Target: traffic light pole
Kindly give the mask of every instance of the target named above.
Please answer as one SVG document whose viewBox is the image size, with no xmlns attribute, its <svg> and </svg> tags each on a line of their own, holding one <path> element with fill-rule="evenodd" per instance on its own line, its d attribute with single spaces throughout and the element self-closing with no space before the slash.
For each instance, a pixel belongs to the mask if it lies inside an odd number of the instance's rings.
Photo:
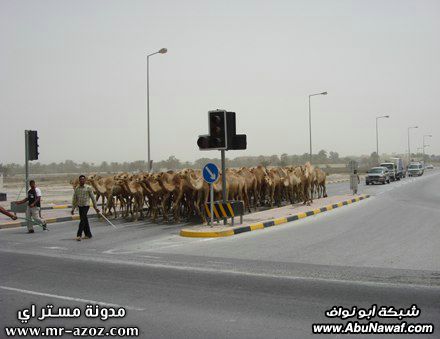
<svg viewBox="0 0 440 339">
<path fill-rule="evenodd" d="M 223 202 L 226 203 L 226 180 L 225 161 L 225 150 L 221 150 L 221 160 L 222 178 L 222 190 Z M 228 224 L 227 223 L 227 219 L 225 217 L 223 220 L 224 225 Z"/>
<path fill-rule="evenodd" d="M 213 189 L 214 183 L 211 183 L 210 186 L 210 205 L 211 223 L 211 227 L 215 226 L 214 225 L 213 205 L 214 203 L 214 187 Z"/>
<path fill-rule="evenodd" d="M 29 143 L 28 130 L 25 130 L 25 185 L 26 189 L 25 194 L 27 198 L 27 196 L 29 189 Z M 29 209 L 26 209 L 26 217 L 27 227 L 29 230 L 30 224 L 30 220 Z"/>
</svg>

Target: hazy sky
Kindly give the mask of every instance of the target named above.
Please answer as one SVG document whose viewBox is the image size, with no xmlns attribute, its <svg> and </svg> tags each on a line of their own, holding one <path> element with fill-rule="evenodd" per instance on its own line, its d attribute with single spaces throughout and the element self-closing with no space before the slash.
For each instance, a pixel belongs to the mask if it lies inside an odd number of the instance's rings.
<svg viewBox="0 0 440 339">
<path fill-rule="evenodd" d="M 23 162 L 24 129 L 37 129 L 40 136 L 40 161 L 46 163 L 68 159 L 79 161 L 132 161 L 146 158 L 146 55 L 166 46 L 168 53 L 150 58 L 150 92 L 152 159 L 160 160 L 172 155 L 184 160 L 219 156 L 218 152 L 200 152 L 196 145 L 197 135 L 207 133 L 207 111 L 222 108 L 237 112 L 237 132 L 248 135 L 248 150 L 229 152 L 227 156 L 308 153 L 308 94 L 325 91 L 330 94 L 312 98 L 313 148 L 338 151 L 341 155 L 368 154 L 376 150 L 375 116 L 389 113 L 392 118 L 380 120 L 380 152 L 405 152 L 407 148 L 407 126 L 418 125 L 419 130 L 412 130 L 412 151 L 421 146 L 423 134 L 433 134 L 428 152 L 440 154 L 440 0 L 380 1 L 307 0 L 263 1 L 232 0 L 138 1 L 77 1 L 0 1 L 0 83 L 1 145 L 0 162 Z"/>
</svg>

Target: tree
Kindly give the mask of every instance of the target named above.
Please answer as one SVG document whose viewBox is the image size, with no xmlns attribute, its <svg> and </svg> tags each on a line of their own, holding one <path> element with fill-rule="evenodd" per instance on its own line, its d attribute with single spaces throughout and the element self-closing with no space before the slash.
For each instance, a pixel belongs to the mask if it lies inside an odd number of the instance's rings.
<svg viewBox="0 0 440 339">
<path fill-rule="evenodd" d="M 324 150 L 320 150 L 317 155 L 317 161 L 322 164 L 326 163 L 327 161 L 327 152 Z"/>
<path fill-rule="evenodd" d="M 10 169 L 6 166 L 0 163 L 0 173 L 4 173 L 3 174 L 5 177 L 9 175 L 10 171 Z"/>
<path fill-rule="evenodd" d="M 330 151 L 329 155 L 329 159 L 333 162 L 338 162 L 339 160 L 339 154 L 336 152 Z"/>
<path fill-rule="evenodd" d="M 280 162 L 280 160 L 278 156 L 279 155 L 272 155 L 269 160 L 271 165 L 274 166 L 279 166 Z"/>
<path fill-rule="evenodd" d="M 166 159 L 168 160 L 163 161 L 163 167 L 167 168 L 168 169 L 179 169 L 181 166 L 180 160 L 179 160 L 173 155 Z"/>
<path fill-rule="evenodd" d="M 280 165 L 283 166 L 287 166 L 289 163 L 288 159 L 288 155 L 286 153 L 282 153 L 284 154 L 281 154 L 280 159 Z"/>
<path fill-rule="evenodd" d="M 108 172 L 110 169 L 110 167 L 106 161 L 103 161 L 99 167 L 99 170 L 102 172 Z"/>
</svg>

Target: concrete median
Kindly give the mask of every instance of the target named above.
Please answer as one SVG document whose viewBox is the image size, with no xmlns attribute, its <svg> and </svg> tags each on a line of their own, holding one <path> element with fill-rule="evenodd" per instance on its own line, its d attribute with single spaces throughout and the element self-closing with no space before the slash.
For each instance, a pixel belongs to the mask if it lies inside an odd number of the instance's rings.
<svg viewBox="0 0 440 339">
<path fill-rule="evenodd" d="M 338 208 L 347 205 L 363 200 L 370 197 L 369 195 L 363 195 L 357 196 L 346 195 L 342 196 L 337 196 L 319 199 L 315 199 L 311 206 L 306 206 L 299 204 L 291 205 L 245 215 L 243 225 L 234 226 L 222 225 L 216 225 L 212 226 L 206 225 L 202 225 L 185 228 L 180 231 L 180 235 L 186 237 L 201 237 L 205 238 L 222 237 L 230 236 L 240 234 L 246 232 L 258 230 L 290 222 L 301 219 Z"/>
</svg>

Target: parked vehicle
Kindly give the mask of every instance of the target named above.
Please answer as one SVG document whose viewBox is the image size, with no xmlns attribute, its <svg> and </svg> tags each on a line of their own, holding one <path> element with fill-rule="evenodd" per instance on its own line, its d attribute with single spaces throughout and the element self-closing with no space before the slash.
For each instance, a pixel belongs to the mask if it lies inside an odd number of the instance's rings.
<svg viewBox="0 0 440 339">
<path fill-rule="evenodd" d="M 380 167 L 384 167 L 388 169 L 389 174 L 390 178 L 391 181 L 400 180 L 400 178 L 397 174 L 397 167 L 395 163 L 393 162 L 384 162 L 379 165 Z"/>
<path fill-rule="evenodd" d="M 428 169 L 434 169 L 434 166 L 431 164 L 427 164 L 425 168 Z"/>
<path fill-rule="evenodd" d="M 417 162 L 418 163 L 410 163 L 408 167 L 408 176 L 411 177 L 416 176 L 420 176 L 424 174 L 424 167 L 421 163 Z"/>
<path fill-rule="evenodd" d="M 406 174 L 403 158 L 391 158 L 391 161 L 395 163 L 396 167 L 396 174 L 397 180 L 399 180 L 403 178 L 405 178 Z"/>
<path fill-rule="evenodd" d="M 385 167 L 375 167 L 367 171 L 366 181 L 366 185 L 377 183 L 383 184 L 390 183 L 390 174 L 387 168 Z"/>
</svg>

